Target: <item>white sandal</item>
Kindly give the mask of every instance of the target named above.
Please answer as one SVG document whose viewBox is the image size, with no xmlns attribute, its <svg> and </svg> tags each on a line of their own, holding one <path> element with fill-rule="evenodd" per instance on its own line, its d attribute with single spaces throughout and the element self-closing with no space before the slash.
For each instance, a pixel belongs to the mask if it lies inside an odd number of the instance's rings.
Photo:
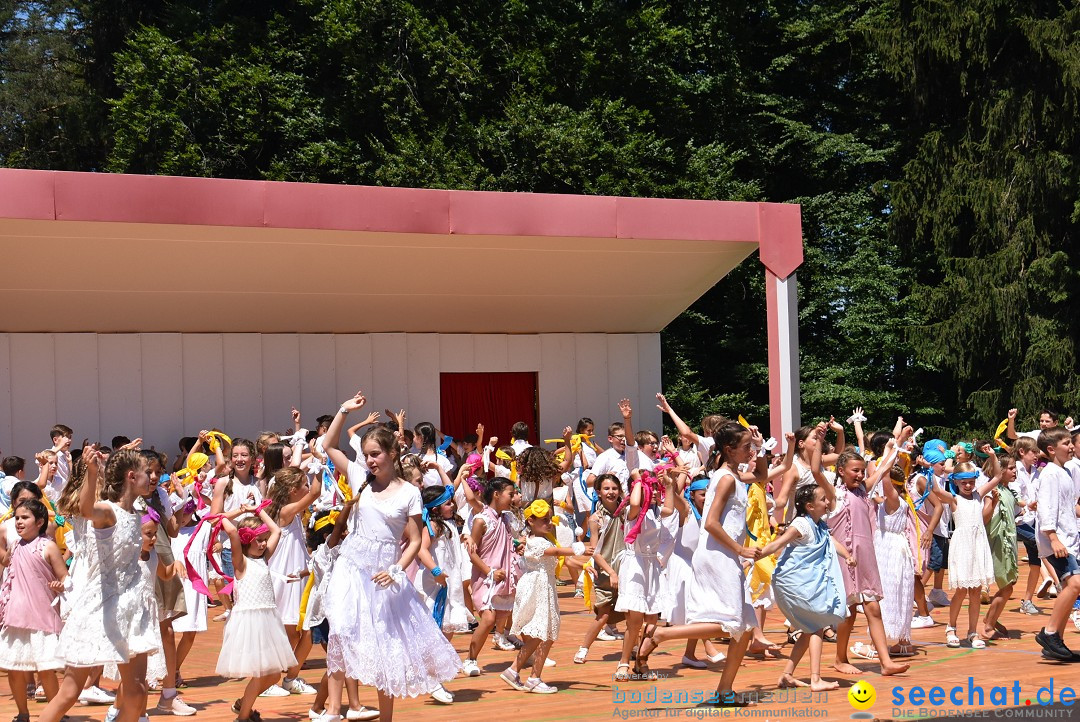
<svg viewBox="0 0 1080 722">
<path fill-rule="evenodd" d="M 956 628 L 951 626 L 946 626 L 946 646 L 950 648 L 960 648 L 960 640 L 956 633 Z"/>
<path fill-rule="evenodd" d="M 862 642 L 856 642 L 849 650 L 850 654 L 857 658 L 872 661 L 878 661 L 878 655 L 875 649 L 870 645 L 865 644 Z"/>
<path fill-rule="evenodd" d="M 978 636 L 978 634 L 973 632 L 974 633 L 969 634 L 968 639 L 969 644 L 972 649 L 985 649 L 986 645 L 985 641 Z"/>
<path fill-rule="evenodd" d="M 573 662 L 576 664 L 581 664 L 585 663 L 586 659 L 589 649 L 588 647 L 579 647 L 579 649 L 573 658 Z"/>
</svg>

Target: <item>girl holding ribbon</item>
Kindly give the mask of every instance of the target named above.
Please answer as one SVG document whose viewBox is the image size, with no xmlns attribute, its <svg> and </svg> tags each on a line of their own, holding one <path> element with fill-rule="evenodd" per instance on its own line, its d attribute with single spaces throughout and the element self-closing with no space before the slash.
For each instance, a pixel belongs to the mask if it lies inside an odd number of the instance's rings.
<svg viewBox="0 0 1080 722">
<path fill-rule="evenodd" d="M 915 573 L 921 556 L 926 555 L 918 541 L 919 533 L 917 517 L 904 485 L 906 477 L 901 466 L 894 466 L 889 473 L 889 479 L 881 484 L 883 500 L 877 507 L 877 526 L 874 537 L 875 555 L 880 575 L 883 595 L 879 605 L 886 638 L 897 643 L 890 651 L 890 655 L 896 657 L 909 657 L 915 654 L 911 644 L 912 610 L 915 597 Z"/>
<path fill-rule="evenodd" d="M 968 600 L 969 629 L 967 639 L 972 649 L 985 649 L 985 642 L 978 635 L 982 586 L 990 586 L 995 580 L 993 560 L 983 516 L 984 506 L 993 509 L 993 498 L 987 495 L 1001 482 L 1000 468 L 993 478 L 976 489 L 980 474 L 978 467 L 973 463 L 966 461 L 956 465 L 947 478 L 947 484 L 955 490 L 955 494 L 937 486 L 934 491 L 941 503 L 950 509 L 953 515 L 954 529 L 950 544 L 948 581 L 951 588 L 958 590 L 952 597 L 949 613 L 949 623 L 946 629 L 946 645 L 951 648 L 960 647 L 961 643 L 956 633 L 956 626 L 964 598 Z"/>
<path fill-rule="evenodd" d="M 250 678 L 236 711 L 239 720 L 260 719 L 253 709 L 256 697 L 278 679 L 281 672 L 297 664 L 292 647 L 279 618 L 270 571 L 266 560 L 273 555 L 282 532 L 265 508 L 270 502 L 262 502 L 256 507 L 244 507 L 245 511 L 259 516 L 247 516 L 235 524 L 227 518 L 221 519 L 221 527 L 231 540 L 233 551 L 240 549 L 244 553 L 233 555 L 233 565 L 235 572 L 233 609 L 224 631 L 216 672 L 226 678 Z"/>
<path fill-rule="evenodd" d="M 544 683 L 541 678 L 550 649 L 558 636 L 560 621 L 557 593 L 555 588 L 556 558 L 593 553 L 593 549 L 576 540 L 570 548 L 556 546 L 552 508 L 547 501 L 536 499 L 523 510 L 528 534 L 522 558 L 522 573 L 517 585 L 517 593 L 514 604 L 512 633 L 523 637 L 523 644 L 514 661 L 501 675 L 502 679 L 515 690 L 543 694 L 557 693 L 557 689 Z M 519 674 L 531 656 L 533 659 L 532 674 L 523 683 Z"/>
<path fill-rule="evenodd" d="M 380 720 L 392 721 L 395 697 L 430 694 L 455 677 L 462 664 L 409 583 L 403 570 L 415 560 L 422 542 L 421 491 L 401 478 L 399 445 L 394 433 L 382 426 L 368 430 L 360 441 L 367 472 L 355 495 L 356 502 L 351 511 L 351 531 L 343 543 L 331 579 L 326 609 L 330 630 L 326 661 L 330 678 L 325 722 L 339 722 L 342 690 L 346 676 L 378 689 Z M 323 438 L 324 446 L 337 468 L 349 467 L 350 483 L 361 465 L 349 463 L 337 447 L 347 414 L 363 407 L 367 401 L 361 392 L 343 403 Z"/>
<path fill-rule="evenodd" d="M 421 569 L 413 578 L 413 585 L 424 600 L 430 613 L 449 641 L 455 633 L 469 632 L 468 613 L 465 603 L 462 580 L 471 567 L 461 542 L 459 530 L 453 520 L 455 510 L 453 485 L 426 487 L 422 492 L 423 509 L 422 518 L 425 526 L 421 534 L 421 546 L 416 559 Z M 435 701 L 444 704 L 453 703 L 453 695 L 441 685 L 431 695 Z"/>
<path fill-rule="evenodd" d="M 614 611 L 617 601 L 619 585 L 619 570 L 623 553 L 626 547 L 625 536 L 626 511 L 622 503 L 622 486 L 616 474 L 606 473 L 594 478 L 595 508 L 591 509 L 588 521 L 590 538 L 596 546 L 591 562 L 592 568 L 586 567 L 585 574 L 590 583 L 586 588 L 585 594 L 586 606 L 592 606 L 596 619 L 586 632 L 582 644 L 573 659 L 574 663 L 581 664 L 585 662 L 590 647 L 605 626 L 613 625 L 623 620 L 624 614 Z"/>
</svg>

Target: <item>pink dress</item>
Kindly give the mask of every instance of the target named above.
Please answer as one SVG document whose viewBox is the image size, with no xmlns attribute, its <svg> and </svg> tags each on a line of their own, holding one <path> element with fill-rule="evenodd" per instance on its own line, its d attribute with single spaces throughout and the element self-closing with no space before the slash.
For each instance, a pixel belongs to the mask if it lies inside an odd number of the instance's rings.
<svg viewBox="0 0 1080 722">
<path fill-rule="evenodd" d="M 844 576 L 848 605 L 880 600 L 883 596 L 874 543 L 876 510 L 861 487 L 853 491 L 849 490 L 844 496 L 844 505 L 829 516 L 828 523 L 832 536 L 847 548 L 857 561 L 857 565 L 853 568 L 845 564 L 840 565 Z"/>
<path fill-rule="evenodd" d="M 477 554 L 492 571 L 502 568 L 506 573 L 506 579 L 497 583 L 487 576 L 482 575 L 479 569 L 473 566 L 471 588 L 475 608 L 479 611 L 490 609 L 501 611 L 511 611 L 514 607 L 514 598 L 516 590 L 517 558 L 513 546 L 513 537 L 507 520 L 490 507 L 485 505 L 479 516 L 485 520 L 485 532 L 478 546 Z"/>
<path fill-rule="evenodd" d="M 65 664 L 58 654 L 59 636 L 62 626 L 58 609 L 54 604 L 56 595 L 48 586 L 50 582 L 57 581 L 51 566 L 44 558 L 43 549 L 47 539 L 41 536 L 28 542 L 21 539 L 12 551 L 10 564 L 0 590 L 0 669 L 23 671 L 61 670 Z"/>
</svg>

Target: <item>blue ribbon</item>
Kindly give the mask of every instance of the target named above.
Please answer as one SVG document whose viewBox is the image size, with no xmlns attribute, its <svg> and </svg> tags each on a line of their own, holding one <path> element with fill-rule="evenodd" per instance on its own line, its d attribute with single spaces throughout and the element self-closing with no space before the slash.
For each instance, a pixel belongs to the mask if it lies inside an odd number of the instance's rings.
<svg viewBox="0 0 1080 722">
<path fill-rule="evenodd" d="M 957 473 L 950 473 L 946 479 L 950 487 L 950 492 L 955 493 L 958 488 L 954 481 L 978 478 L 979 474 L 978 472 L 959 472 Z"/>
<path fill-rule="evenodd" d="M 578 481 L 583 493 L 586 498 L 590 499 L 592 505 L 590 513 L 596 512 L 595 511 L 599 501 L 598 495 L 595 490 L 589 489 L 584 480 L 584 467 L 579 467 L 578 474 Z"/>
<path fill-rule="evenodd" d="M 445 436 L 443 443 L 438 446 L 436 451 L 441 455 L 446 456 L 445 452 L 453 443 L 455 439 L 451 436 Z"/>
<path fill-rule="evenodd" d="M 432 615 L 440 629 L 441 629 L 446 610 L 448 593 L 447 592 L 447 587 L 443 586 L 439 590 L 435 597 Z"/>
<path fill-rule="evenodd" d="M 425 505 L 422 511 L 422 518 L 429 532 L 430 536 L 434 537 L 435 533 L 433 527 L 430 522 L 430 510 L 434 509 L 444 504 L 448 501 L 453 498 L 454 487 L 450 486 L 445 486 L 444 491 L 438 498 Z"/>
<path fill-rule="evenodd" d="M 692 502 L 692 494 L 697 491 L 708 489 L 709 483 L 709 479 L 698 479 L 689 485 L 684 492 L 684 496 L 689 503 L 690 508 L 699 523 L 702 517 L 701 513 Z"/>
</svg>

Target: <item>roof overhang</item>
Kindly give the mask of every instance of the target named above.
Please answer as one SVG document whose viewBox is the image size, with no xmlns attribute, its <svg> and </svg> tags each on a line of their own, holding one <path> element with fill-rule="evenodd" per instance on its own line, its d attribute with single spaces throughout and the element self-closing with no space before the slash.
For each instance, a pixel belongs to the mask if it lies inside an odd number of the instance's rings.
<svg viewBox="0 0 1080 722">
<path fill-rule="evenodd" d="M 436 190 L 0 169 L 0 234 L 5 270 L 0 286 L 0 301 L 7 310 L 0 330 L 11 332 L 230 332 L 291 333 L 438 332 L 448 333 L 657 332 L 760 246 L 762 262 L 779 277 L 787 277 L 803 261 L 798 205 Z"/>
</svg>

